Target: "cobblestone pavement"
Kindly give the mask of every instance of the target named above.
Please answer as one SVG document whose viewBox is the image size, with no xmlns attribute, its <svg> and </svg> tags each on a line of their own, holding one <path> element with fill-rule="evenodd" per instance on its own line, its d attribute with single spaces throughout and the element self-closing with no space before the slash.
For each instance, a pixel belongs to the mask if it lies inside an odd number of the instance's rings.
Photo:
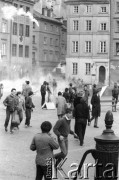
<svg viewBox="0 0 119 180">
<path fill-rule="evenodd" d="M 29 147 L 32 139 L 35 134 L 40 131 L 40 125 L 44 120 L 48 120 L 54 125 L 57 119 L 57 117 L 56 110 L 42 110 L 40 106 L 40 97 L 38 96 L 34 96 L 33 100 L 36 107 L 32 115 L 31 123 L 32 127 L 30 128 L 25 128 L 24 125 L 24 119 L 20 126 L 20 130 L 16 130 L 14 134 L 12 136 L 8 131 L 7 134 L 4 130 L 5 111 L 4 107 L 0 101 L 0 157 L 0 180 L 34 180 L 35 178 L 35 160 L 36 152 L 34 152 L 30 151 Z M 79 163 L 84 152 L 88 149 L 90 149 L 95 148 L 95 144 L 94 137 L 98 135 L 101 135 L 102 131 L 105 129 L 104 120 L 105 115 L 107 111 L 107 110 L 111 110 L 111 106 L 110 106 L 104 105 L 106 106 L 102 106 L 102 113 L 100 118 L 99 119 L 99 129 L 94 128 L 93 125 L 93 121 L 91 125 L 92 126 L 87 126 L 87 128 L 85 138 L 84 146 L 79 146 L 79 141 L 75 139 L 74 138 L 73 136 L 69 135 L 69 152 L 67 158 L 67 160 L 63 166 L 64 171 L 68 174 L 68 171 L 72 169 L 70 166 L 73 162 L 78 163 Z M 119 136 L 119 130 L 118 132 L 119 125 L 119 121 L 118 117 L 119 113 L 119 108 L 118 111 L 114 113 L 113 112 L 114 117 L 114 121 L 113 128 L 115 132 L 116 135 Z M 94 163 L 94 160 L 89 154 L 85 161 L 85 163 Z M 94 176 L 94 170 L 92 167 L 89 171 L 89 179 L 92 180 Z M 63 177 L 58 172 L 58 179 L 65 179 L 65 177 Z M 74 120 L 72 120 L 71 124 L 72 130 L 74 126 Z M 58 149 L 57 151 L 53 151 L 55 152 L 59 151 Z M 82 169 L 82 174 L 83 172 L 83 167 Z"/>
</svg>

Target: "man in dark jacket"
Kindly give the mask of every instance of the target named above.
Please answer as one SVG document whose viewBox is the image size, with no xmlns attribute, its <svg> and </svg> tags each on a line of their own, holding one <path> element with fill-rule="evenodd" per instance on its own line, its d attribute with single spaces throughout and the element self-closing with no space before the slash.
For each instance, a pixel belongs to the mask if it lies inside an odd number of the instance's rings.
<svg viewBox="0 0 119 180">
<path fill-rule="evenodd" d="M 6 118 L 4 126 L 5 128 L 6 133 L 8 130 L 7 129 L 10 118 L 11 117 L 12 117 L 14 112 L 17 108 L 19 103 L 18 99 L 16 95 L 16 89 L 14 88 L 12 89 L 11 90 L 11 94 L 8 96 L 6 98 L 3 102 L 3 103 L 6 107 Z M 10 132 L 13 133 L 13 126 L 12 121 L 10 127 Z"/>
<path fill-rule="evenodd" d="M 42 180 L 43 176 L 45 180 L 51 180 L 52 178 L 52 168 L 53 152 L 54 149 L 58 149 L 59 147 L 58 143 L 56 142 L 54 138 L 51 137 L 50 132 L 52 125 L 49 121 L 46 121 L 42 123 L 41 126 L 42 133 L 40 133 L 36 134 L 32 141 L 30 148 L 33 151 L 37 150 L 36 163 L 36 170 L 37 168 L 36 175 L 36 180 Z"/>
<path fill-rule="evenodd" d="M 40 88 L 41 94 L 41 105 L 42 107 L 45 102 L 46 88 L 47 82 L 45 80 L 44 82 L 41 86 L 41 90 Z"/>
<path fill-rule="evenodd" d="M 86 131 L 87 119 L 89 122 L 90 118 L 89 113 L 89 109 L 87 104 L 83 98 L 80 98 L 80 102 L 76 105 L 75 110 L 76 128 L 77 126 L 77 134 L 79 138 L 80 142 L 80 146 L 82 146 L 84 143 L 85 129 Z"/>
<path fill-rule="evenodd" d="M 77 137 L 77 136 L 70 128 L 70 124 L 72 116 L 72 109 L 68 108 L 67 107 L 65 116 L 61 119 L 57 121 L 53 129 L 54 133 L 58 136 L 57 137 L 61 151 L 60 153 L 56 154 L 55 153 L 56 164 L 58 165 L 61 161 L 63 159 L 67 156 L 68 150 L 68 135 L 71 134 L 72 134 Z"/>
<path fill-rule="evenodd" d="M 25 112 L 26 116 L 25 127 L 33 127 L 31 126 L 30 125 L 31 113 L 33 109 L 34 107 L 35 109 L 35 107 L 32 101 L 33 92 L 32 91 L 28 93 L 28 97 L 26 98 L 25 105 L 26 111 Z"/>
</svg>

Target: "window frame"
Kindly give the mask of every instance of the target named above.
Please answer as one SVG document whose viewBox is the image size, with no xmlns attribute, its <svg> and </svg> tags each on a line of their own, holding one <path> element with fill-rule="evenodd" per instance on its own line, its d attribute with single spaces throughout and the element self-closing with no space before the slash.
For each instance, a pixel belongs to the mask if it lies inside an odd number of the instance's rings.
<svg viewBox="0 0 119 180">
<path fill-rule="evenodd" d="M 91 31 L 92 29 L 92 21 L 90 20 L 86 20 L 86 31 Z"/>
<path fill-rule="evenodd" d="M 106 53 L 106 41 L 100 41 L 100 53 Z"/>
<path fill-rule="evenodd" d="M 78 31 L 79 29 L 79 21 L 77 20 L 73 20 L 73 29 L 74 31 Z"/>
<path fill-rule="evenodd" d="M 17 44 L 12 44 L 12 56 L 15 57 L 17 56 Z"/>
<path fill-rule="evenodd" d="M 25 58 L 29 58 L 29 46 L 27 44 L 25 47 Z"/>
<path fill-rule="evenodd" d="M 91 41 L 85 41 L 85 53 L 91 53 L 92 48 L 91 44 L 92 46 Z"/>
<path fill-rule="evenodd" d="M 19 44 L 19 57 L 23 57 L 23 45 Z M 22 50 L 22 53 L 20 52 L 20 50 Z M 22 49 L 20 49 L 20 47 L 22 47 Z M 20 54 L 21 53 L 21 54 Z"/>
<path fill-rule="evenodd" d="M 74 14 L 78 14 L 79 12 L 79 6 L 78 5 L 74 5 L 73 8 L 73 12 Z"/>
<path fill-rule="evenodd" d="M 91 63 L 85 63 L 85 74 L 87 75 L 91 75 Z"/>
<path fill-rule="evenodd" d="M 77 62 L 73 62 L 72 65 L 73 66 L 72 69 L 72 73 L 73 75 L 77 75 L 78 73 L 78 63 Z"/>
<path fill-rule="evenodd" d="M 78 53 L 79 49 L 79 42 L 77 41 L 72 41 L 72 53 Z"/>
<path fill-rule="evenodd" d="M 30 37 L 30 26 L 28 25 L 26 25 L 25 30 L 25 35 L 26 37 Z"/>
<path fill-rule="evenodd" d="M 105 23 L 100 23 L 100 30 L 102 31 L 106 31 L 107 29 L 107 23 L 103 22 Z"/>
<path fill-rule="evenodd" d="M 7 47 L 7 43 L 6 42 L 2 42 L 1 47 L 1 56 L 6 56 Z"/>
</svg>

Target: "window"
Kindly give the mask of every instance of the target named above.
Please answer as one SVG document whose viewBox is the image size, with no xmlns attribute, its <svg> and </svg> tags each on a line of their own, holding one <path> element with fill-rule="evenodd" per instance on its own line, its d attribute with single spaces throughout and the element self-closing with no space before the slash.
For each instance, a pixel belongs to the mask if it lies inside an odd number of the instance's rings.
<svg viewBox="0 0 119 180">
<path fill-rule="evenodd" d="M 91 51 L 91 41 L 86 41 L 85 44 L 85 51 L 86 53 L 90 53 Z"/>
<path fill-rule="evenodd" d="M 34 30 L 36 25 L 34 21 L 33 23 L 33 28 Z"/>
<path fill-rule="evenodd" d="M 33 35 L 33 41 L 32 41 L 34 45 L 35 43 L 35 35 Z"/>
<path fill-rule="evenodd" d="M 106 29 L 106 23 L 101 23 L 100 26 L 100 30 L 105 31 Z"/>
<path fill-rule="evenodd" d="M 55 40 L 55 45 L 58 46 L 58 39 Z"/>
<path fill-rule="evenodd" d="M 118 13 L 119 11 L 119 2 L 116 3 L 117 11 Z"/>
<path fill-rule="evenodd" d="M 74 10 L 73 11 L 74 13 L 78 13 L 79 10 L 78 6 L 74 6 Z"/>
<path fill-rule="evenodd" d="M 23 57 L 23 45 L 19 45 L 19 57 Z"/>
<path fill-rule="evenodd" d="M 88 13 L 91 12 L 91 6 L 89 4 L 86 8 L 86 12 Z"/>
<path fill-rule="evenodd" d="M 72 44 L 73 42 L 73 47 L 72 51 L 74 52 L 78 52 L 78 41 L 73 41 Z"/>
<path fill-rule="evenodd" d="M 73 75 L 77 75 L 78 73 L 78 63 L 73 63 Z"/>
<path fill-rule="evenodd" d="M 105 53 L 106 51 L 106 41 L 101 41 L 100 44 L 100 53 Z"/>
<path fill-rule="evenodd" d="M 36 65 L 34 64 L 36 64 L 35 56 L 35 52 L 32 52 L 32 64 Z"/>
<path fill-rule="evenodd" d="M 19 36 L 23 36 L 24 34 L 24 25 L 23 24 L 19 24 Z"/>
<path fill-rule="evenodd" d="M 53 45 L 53 40 L 54 39 L 50 38 L 50 45 Z"/>
<path fill-rule="evenodd" d="M 14 7 L 16 7 L 17 9 L 18 5 L 19 4 L 14 3 Z"/>
<path fill-rule="evenodd" d="M 2 33 L 6 33 L 7 31 L 7 21 L 4 21 L 3 19 L 2 26 Z"/>
<path fill-rule="evenodd" d="M 53 25 L 51 25 L 51 31 L 53 31 Z"/>
<path fill-rule="evenodd" d="M 91 73 L 91 63 L 86 63 L 86 75 L 90 75 Z"/>
<path fill-rule="evenodd" d="M 59 32 L 59 29 L 56 25 L 56 32 Z"/>
<path fill-rule="evenodd" d="M 12 44 L 12 56 L 17 56 L 17 44 Z"/>
<path fill-rule="evenodd" d="M 86 29 L 87 31 L 91 31 L 91 20 L 87 20 L 86 23 Z"/>
<path fill-rule="evenodd" d="M 13 25 L 13 35 L 17 35 L 17 23 L 14 22 Z"/>
<path fill-rule="evenodd" d="M 101 12 L 104 13 L 106 12 L 106 7 L 101 7 Z"/>
<path fill-rule="evenodd" d="M 78 30 L 79 22 L 78 20 L 74 20 L 73 23 L 73 30 Z"/>
<path fill-rule="evenodd" d="M 45 50 L 44 55 L 44 61 L 47 61 L 47 52 Z"/>
<path fill-rule="evenodd" d="M 47 44 L 47 37 L 44 37 L 44 44 Z"/>
<path fill-rule="evenodd" d="M 118 33 L 119 31 L 119 21 L 117 21 L 117 29 L 116 27 Z"/>
<path fill-rule="evenodd" d="M 23 8 L 23 5 L 20 5 L 20 8 Z"/>
<path fill-rule="evenodd" d="M 28 58 L 29 56 L 29 46 L 25 46 L 25 57 Z"/>
<path fill-rule="evenodd" d="M 26 7 L 26 12 L 30 12 L 30 7 Z"/>
<path fill-rule="evenodd" d="M 116 43 L 116 55 L 119 55 L 119 43 Z"/>
<path fill-rule="evenodd" d="M 45 22 L 45 30 L 47 30 L 47 24 Z"/>
<path fill-rule="evenodd" d="M 26 32 L 25 33 L 26 37 L 29 37 L 30 35 L 30 29 L 29 25 L 26 25 Z"/>
<path fill-rule="evenodd" d="M 6 55 L 6 43 L 2 43 L 1 51 L 1 55 L 4 56 Z"/>
</svg>

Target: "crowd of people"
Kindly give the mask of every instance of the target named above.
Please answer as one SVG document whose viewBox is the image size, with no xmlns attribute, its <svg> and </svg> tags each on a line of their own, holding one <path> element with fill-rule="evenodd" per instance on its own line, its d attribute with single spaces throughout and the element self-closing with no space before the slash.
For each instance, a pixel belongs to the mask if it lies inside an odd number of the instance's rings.
<svg viewBox="0 0 119 180">
<path fill-rule="evenodd" d="M 90 93 L 87 84 L 81 89 L 74 88 L 72 83 L 70 83 L 69 86 L 64 89 L 64 92 L 58 92 L 58 97 L 57 95 L 55 103 L 57 110 L 57 115 L 58 119 L 53 127 L 53 131 L 57 138 L 57 141 L 51 136 L 50 132 L 52 128 L 52 124 L 48 121 L 44 121 L 41 125 L 41 130 L 42 132 L 35 135 L 31 143 L 30 148 L 33 151 L 37 150 L 36 163 L 36 180 L 42 180 L 43 176 L 45 177 L 45 180 L 52 179 L 52 173 L 50 174 L 50 178 L 47 174 L 47 164 L 52 158 L 55 164 L 55 167 L 57 167 L 63 159 L 67 156 L 68 152 L 68 135 L 71 134 L 79 141 L 80 146 L 84 146 L 84 141 L 86 129 L 86 125 L 90 126 L 94 118 L 94 128 L 99 128 L 98 123 L 98 119 L 101 113 L 100 94 L 101 88 L 98 88 L 94 83 L 92 90 L 92 94 Z M 11 88 L 11 94 L 4 99 L 3 103 L 6 107 L 6 117 L 4 126 L 7 133 L 8 129 L 8 125 L 11 117 L 10 131 L 13 135 L 15 127 L 19 128 L 20 123 L 23 121 L 23 111 L 25 111 L 25 117 L 26 115 L 25 123 L 25 127 L 31 127 L 30 123 L 31 117 L 31 113 L 35 107 L 32 100 L 34 93 L 31 86 L 29 81 L 27 81 L 23 84 L 21 93 L 20 91 L 17 92 L 15 88 Z M 47 102 L 51 101 L 50 94 L 56 94 L 57 88 L 57 82 L 53 79 L 53 88 L 52 92 L 48 82 L 44 81 L 40 88 L 39 92 L 41 93 L 41 109 L 46 101 L 45 95 L 47 91 L 48 97 Z M 116 105 L 118 101 L 118 97 L 119 91 L 117 84 L 115 82 L 112 92 L 112 102 L 115 112 L 116 110 Z M 70 125 L 73 118 L 75 119 L 74 131 L 71 130 Z M 12 119 L 15 119 L 16 113 L 19 118 L 19 122 L 13 123 Z M 60 148 L 60 153 L 53 154 L 53 150 Z M 90 102 L 89 101 L 89 96 L 92 96 Z M 92 105 L 91 109 L 90 103 Z"/>
</svg>

